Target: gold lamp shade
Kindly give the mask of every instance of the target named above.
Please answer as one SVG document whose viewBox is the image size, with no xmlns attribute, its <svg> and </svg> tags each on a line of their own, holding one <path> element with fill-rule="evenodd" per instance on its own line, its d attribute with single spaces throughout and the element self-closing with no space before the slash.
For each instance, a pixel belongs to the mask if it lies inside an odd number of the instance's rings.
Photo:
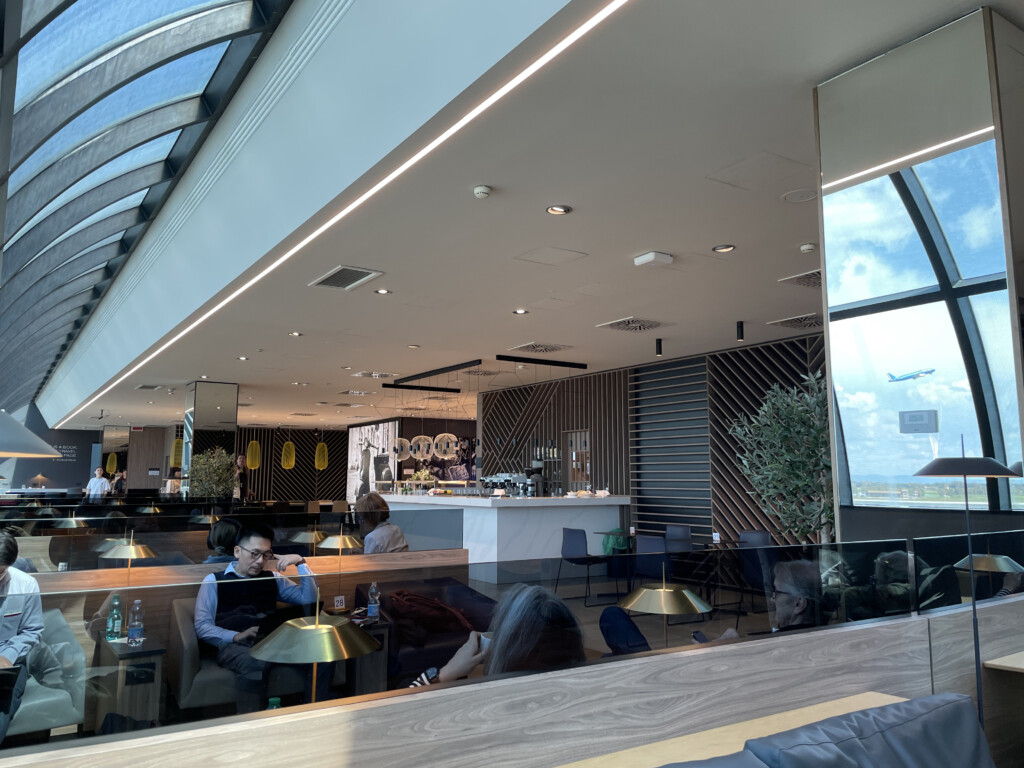
<svg viewBox="0 0 1024 768">
<path fill-rule="evenodd" d="M 293 441 L 286 441 L 282 447 L 281 458 L 281 465 L 283 469 L 288 470 L 293 469 L 295 465 L 295 447 Z"/>
<path fill-rule="evenodd" d="M 327 537 L 322 531 L 314 530 L 298 531 L 288 539 L 293 543 L 308 544 L 319 544 Z"/>
<path fill-rule="evenodd" d="M 361 656 L 380 649 L 380 643 L 350 621 L 349 617 L 320 615 L 320 617 L 306 617 L 289 620 L 281 625 L 262 641 L 251 649 L 250 654 L 253 658 L 284 664 L 307 664 L 337 661 Z"/>
<path fill-rule="evenodd" d="M 117 470 L 117 457 L 116 453 L 112 452 L 108 455 L 105 467 L 107 474 L 114 474 Z"/>
<path fill-rule="evenodd" d="M 973 570 L 988 573 L 1024 573 L 1024 567 L 1006 555 L 973 554 Z M 968 570 L 971 566 L 970 557 L 965 557 L 954 565 L 955 569 Z"/>
<path fill-rule="evenodd" d="M 0 410 L 0 457 L 31 458 L 60 458 L 62 454 L 44 441 L 15 419 L 4 411 Z"/>
<path fill-rule="evenodd" d="M 324 539 L 319 545 L 320 549 L 341 550 L 362 549 L 363 543 L 359 537 L 352 535 L 333 535 Z"/>
<path fill-rule="evenodd" d="M 708 613 L 713 610 L 712 606 L 688 589 L 669 587 L 644 585 L 636 589 L 619 602 L 620 607 L 644 613 L 663 615 L 688 615 Z"/>
<path fill-rule="evenodd" d="M 106 559 L 121 559 L 128 560 L 153 558 L 158 556 L 156 552 L 146 545 L 142 544 L 136 545 L 132 541 L 125 544 L 123 538 L 120 542 L 112 546 L 99 556 Z"/>
<path fill-rule="evenodd" d="M 254 470 L 259 468 L 261 461 L 261 451 L 259 443 L 257 441 L 253 440 L 248 443 L 246 454 L 246 466 L 250 469 Z"/>
<path fill-rule="evenodd" d="M 161 514 L 161 509 L 156 506 L 147 506 L 138 509 L 138 513 L 146 515 Z"/>
<path fill-rule="evenodd" d="M 180 467 L 182 462 L 183 454 L 183 438 L 178 438 L 173 441 L 170 463 L 170 467 Z"/>
<path fill-rule="evenodd" d="M 316 448 L 314 465 L 316 470 L 325 470 L 328 465 L 328 449 L 326 443 L 322 442 L 319 442 Z"/>
<path fill-rule="evenodd" d="M 72 517 L 70 518 L 60 518 L 54 521 L 52 526 L 53 528 L 64 529 L 81 528 L 88 527 L 88 524 L 83 520 Z"/>
<path fill-rule="evenodd" d="M 196 515 L 189 518 L 189 523 L 197 525 L 211 525 L 215 523 L 219 520 L 219 517 L 212 515 Z"/>
</svg>

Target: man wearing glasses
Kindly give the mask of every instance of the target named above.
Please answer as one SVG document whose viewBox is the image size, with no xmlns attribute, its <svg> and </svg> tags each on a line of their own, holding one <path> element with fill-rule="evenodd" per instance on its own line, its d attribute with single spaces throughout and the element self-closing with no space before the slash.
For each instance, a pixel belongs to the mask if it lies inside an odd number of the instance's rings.
<svg viewBox="0 0 1024 768">
<path fill-rule="evenodd" d="M 773 589 L 771 595 L 777 631 L 787 631 L 818 626 L 821 594 L 821 580 L 819 567 L 816 563 L 805 560 L 778 562 L 774 570 Z"/>
<path fill-rule="evenodd" d="M 317 582 L 301 555 L 288 554 L 275 557 L 271 549 L 272 530 L 264 527 L 248 527 L 239 533 L 234 550 L 235 562 L 230 563 L 224 572 L 206 575 L 200 587 L 195 608 L 195 628 L 198 638 L 217 649 L 217 664 L 235 673 L 237 711 L 241 713 L 256 711 L 265 707 L 267 675 L 271 666 L 269 662 L 254 659 L 248 651 L 256 643 L 259 624 L 263 618 L 274 611 L 279 601 L 294 605 L 313 604 L 317 599 Z M 290 565 L 296 565 L 301 584 L 296 584 L 282 575 Z"/>
</svg>

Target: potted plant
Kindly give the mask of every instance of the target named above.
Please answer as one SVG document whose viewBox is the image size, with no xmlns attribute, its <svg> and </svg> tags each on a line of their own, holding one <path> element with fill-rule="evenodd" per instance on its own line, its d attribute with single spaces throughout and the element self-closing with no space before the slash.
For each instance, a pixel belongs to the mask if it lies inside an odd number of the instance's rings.
<svg viewBox="0 0 1024 768">
<path fill-rule="evenodd" d="M 730 425 L 728 432 L 739 444 L 738 460 L 741 470 L 752 486 L 754 496 L 777 521 L 779 530 L 805 540 L 816 535 L 821 543 L 832 542 L 834 514 L 830 435 L 828 419 L 828 387 L 823 375 L 816 373 L 805 377 L 804 385 L 786 389 L 775 383 L 768 391 L 758 411 L 751 416 L 744 415 Z"/>
<path fill-rule="evenodd" d="M 192 457 L 189 469 L 189 495 L 193 497 L 203 497 L 223 499 L 232 497 L 235 481 L 235 462 L 232 456 L 219 446 Z"/>
</svg>

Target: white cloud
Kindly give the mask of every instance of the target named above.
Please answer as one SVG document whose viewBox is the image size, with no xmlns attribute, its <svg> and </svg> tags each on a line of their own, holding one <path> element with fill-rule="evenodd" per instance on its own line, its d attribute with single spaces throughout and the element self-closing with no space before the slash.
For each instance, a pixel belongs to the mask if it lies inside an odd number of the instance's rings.
<svg viewBox="0 0 1024 768">
<path fill-rule="evenodd" d="M 980 206 L 971 209 L 956 219 L 953 226 L 962 236 L 967 247 L 973 250 L 978 250 L 1002 241 L 1001 207 L 997 199 L 990 207 Z"/>
</svg>

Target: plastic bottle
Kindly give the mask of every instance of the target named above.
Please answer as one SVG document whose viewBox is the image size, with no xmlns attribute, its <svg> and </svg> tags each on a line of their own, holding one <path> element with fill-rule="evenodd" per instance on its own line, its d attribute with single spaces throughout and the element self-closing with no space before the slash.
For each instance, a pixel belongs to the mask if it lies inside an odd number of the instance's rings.
<svg viewBox="0 0 1024 768">
<path fill-rule="evenodd" d="M 109 613 L 108 613 L 105 636 L 107 640 L 114 640 L 120 637 L 122 629 L 122 623 L 123 619 L 121 609 L 121 604 L 119 594 L 115 594 L 113 597 Z"/>
<path fill-rule="evenodd" d="M 367 619 L 370 622 L 379 620 L 380 614 L 380 590 L 376 582 L 372 582 L 368 594 Z"/>
<path fill-rule="evenodd" d="M 129 611 L 129 618 L 127 628 L 127 645 L 130 647 L 138 647 L 142 645 L 143 639 L 143 625 L 144 611 L 140 599 L 136 599 Z"/>
<path fill-rule="evenodd" d="M 267 710 L 281 709 L 281 699 L 278 697 L 270 697 L 268 703 Z"/>
</svg>

